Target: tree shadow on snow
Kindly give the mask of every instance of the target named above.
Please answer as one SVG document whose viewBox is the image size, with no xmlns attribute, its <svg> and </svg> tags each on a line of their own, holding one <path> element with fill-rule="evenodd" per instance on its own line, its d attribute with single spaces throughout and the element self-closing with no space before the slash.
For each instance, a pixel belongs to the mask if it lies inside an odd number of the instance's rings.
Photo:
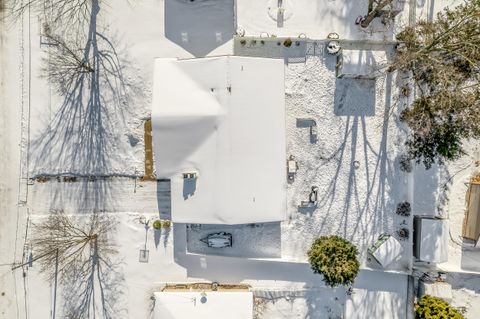
<svg viewBox="0 0 480 319">
<path fill-rule="evenodd" d="M 328 165 L 334 169 L 334 173 L 324 187 L 319 188 L 318 213 L 324 216 L 319 229 L 320 234 L 325 235 L 323 230 L 327 225 L 331 232 L 339 234 L 345 238 L 365 247 L 373 243 L 380 234 L 386 232 L 392 232 L 396 204 L 400 200 L 405 200 L 407 189 L 402 187 L 402 181 L 405 177 L 394 164 L 396 160 L 388 146 L 391 143 L 399 143 L 399 137 L 391 134 L 389 129 L 392 104 L 391 97 L 392 76 L 388 73 L 385 80 L 386 88 L 382 123 L 377 127 L 367 127 L 367 121 L 366 117 L 374 115 L 376 90 L 371 83 L 362 81 L 367 84 L 368 90 L 363 90 L 362 94 L 370 94 L 366 100 L 369 105 L 357 105 L 363 102 L 355 102 L 355 96 L 348 95 L 359 91 L 342 82 L 346 79 L 336 79 L 334 106 L 336 115 L 345 117 L 342 140 L 339 147 L 327 156 L 322 157 L 323 163 L 314 175 L 319 176 L 323 166 Z M 369 141 L 369 134 L 381 129 L 381 139 L 378 146 L 372 145 Z M 341 176 L 348 176 L 346 184 L 338 185 L 344 181 Z M 342 208 L 338 209 L 338 203 L 344 203 Z M 342 212 L 339 217 L 336 211 Z"/>
<path fill-rule="evenodd" d="M 232 38 L 235 31 L 235 15 L 234 6 L 235 4 L 233 0 L 220 1 L 204 0 L 193 1 L 189 0 L 165 0 L 165 36 L 170 40 L 184 49 L 196 57 L 203 57 L 216 48 L 227 42 Z"/>
<path fill-rule="evenodd" d="M 65 318 L 73 318 L 84 319 L 99 317 L 104 319 L 123 318 L 127 318 L 127 309 L 120 305 L 125 304 L 123 299 L 124 277 L 120 270 L 123 264 L 100 255 L 98 252 L 94 252 L 89 259 L 79 262 L 73 273 L 61 283 L 62 287 L 62 296 L 61 311 Z"/>
<path fill-rule="evenodd" d="M 65 37 L 65 42 L 73 43 L 74 47 L 56 45 L 49 48 L 49 57 L 67 56 L 78 56 L 82 57 L 80 70 L 70 72 L 69 65 L 60 65 L 58 61 L 47 62 L 46 71 L 50 84 L 55 87 L 62 99 L 59 107 L 53 114 L 45 130 L 32 140 L 30 146 L 31 172 L 33 177 L 41 175 L 59 176 L 64 175 L 84 177 L 72 191 L 71 195 L 76 198 L 79 205 L 88 204 L 88 209 L 101 210 L 106 206 L 102 204 L 109 198 L 110 181 L 104 176 L 121 175 L 125 170 L 125 156 L 130 156 L 119 151 L 119 146 L 124 142 L 122 138 L 127 130 L 125 116 L 134 91 L 139 90 L 126 80 L 123 74 L 128 63 L 120 57 L 113 42 L 97 27 L 97 18 L 100 10 L 99 1 L 93 0 L 89 6 L 85 16 L 85 28 L 80 27 L 78 32 L 80 39 L 71 39 L 73 32 L 67 30 L 58 37 Z M 53 196 L 65 196 L 57 193 Z M 51 68 L 59 68 L 53 72 Z"/>
</svg>

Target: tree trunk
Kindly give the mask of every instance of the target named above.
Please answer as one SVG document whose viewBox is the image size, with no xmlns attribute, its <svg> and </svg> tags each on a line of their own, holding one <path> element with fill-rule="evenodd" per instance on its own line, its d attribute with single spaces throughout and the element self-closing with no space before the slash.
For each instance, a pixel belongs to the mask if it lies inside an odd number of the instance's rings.
<svg viewBox="0 0 480 319">
<path fill-rule="evenodd" d="M 381 11 L 384 7 L 393 2 L 393 0 L 380 0 L 376 6 L 371 10 L 369 12 L 364 18 L 361 23 L 361 27 L 365 28 L 369 26 L 369 25 L 373 20 L 374 18 L 378 17 L 381 13 Z"/>
</svg>

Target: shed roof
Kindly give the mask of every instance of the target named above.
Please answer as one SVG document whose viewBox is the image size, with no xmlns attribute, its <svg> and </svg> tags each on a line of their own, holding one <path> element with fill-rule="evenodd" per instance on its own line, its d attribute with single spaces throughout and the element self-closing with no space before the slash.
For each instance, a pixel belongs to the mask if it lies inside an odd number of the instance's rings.
<svg viewBox="0 0 480 319">
<path fill-rule="evenodd" d="M 415 216 L 415 236 L 416 256 L 419 260 L 428 262 L 439 263 L 448 261 L 448 247 L 449 233 L 448 220 L 425 217 L 421 217 Z"/>
<path fill-rule="evenodd" d="M 226 318 L 233 319 L 253 319 L 253 296 L 252 292 L 216 292 L 210 291 L 205 293 L 199 292 L 154 292 L 155 302 L 154 319 L 193 319 L 197 318 L 216 319 L 222 319 Z"/>
<path fill-rule="evenodd" d="M 376 260 L 385 268 L 386 268 L 394 261 L 399 258 L 400 255 L 404 252 L 404 248 L 396 238 L 387 234 L 386 236 L 383 236 L 377 244 L 369 250 Z"/>
</svg>

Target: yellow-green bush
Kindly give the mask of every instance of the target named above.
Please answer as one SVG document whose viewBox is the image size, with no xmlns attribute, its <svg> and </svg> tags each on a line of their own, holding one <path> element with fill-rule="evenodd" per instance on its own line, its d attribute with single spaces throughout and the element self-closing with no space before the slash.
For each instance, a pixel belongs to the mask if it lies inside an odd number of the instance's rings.
<svg viewBox="0 0 480 319">
<path fill-rule="evenodd" d="M 346 240 L 338 236 L 322 236 L 315 241 L 309 251 L 307 252 L 312 270 L 316 273 L 321 273 L 324 277 L 324 282 L 328 285 L 332 287 L 340 285 L 348 285 L 353 283 L 359 271 L 359 267 L 360 265 L 357 259 L 358 250 L 355 246 Z"/>
<path fill-rule="evenodd" d="M 416 316 L 417 319 L 464 319 L 463 315 L 454 308 L 450 306 L 447 302 L 439 298 L 428 295 L 424 295 L 419 301 L 415 308 Z"/>
<path fill-rule="evenodd" d="M 161 221 L 159 220 L 155 220 L 153 223 L 153 228 L 157 230 L 161 229 L 162 225 Z"/>
</svg>

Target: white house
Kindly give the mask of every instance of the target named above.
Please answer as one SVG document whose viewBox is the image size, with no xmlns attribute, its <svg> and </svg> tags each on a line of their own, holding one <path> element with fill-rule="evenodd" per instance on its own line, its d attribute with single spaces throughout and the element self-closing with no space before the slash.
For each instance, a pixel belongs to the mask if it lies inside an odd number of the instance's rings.
<svg viewBox="0 0 480 319">
<path fill-rule="evenodd" d="M 153 143 L 157 178 L 171 179 L 172 221 L 183 223 L 222 224 L 236 224 L 280 221 L 286 219 L 286 165 L 284 78 L 284 61 L 277 59 L 224 56 L 219 57 L 183 60 L 171 59 L 156 59 L 155 64 L 152 119 Z"/>
<path fill-rule="evenodd" d="M 155 300 L 154 319 L 190 319 L 195 318 L 218 319 L 253 319 L 253 296 L 252 292 L 245 291 L 231 292 L 218 292 L 214 291 L 200 292 L 181 292 L 170 291 L 168 292 L 155 292 L 154 295 Z"/>
</svg>

